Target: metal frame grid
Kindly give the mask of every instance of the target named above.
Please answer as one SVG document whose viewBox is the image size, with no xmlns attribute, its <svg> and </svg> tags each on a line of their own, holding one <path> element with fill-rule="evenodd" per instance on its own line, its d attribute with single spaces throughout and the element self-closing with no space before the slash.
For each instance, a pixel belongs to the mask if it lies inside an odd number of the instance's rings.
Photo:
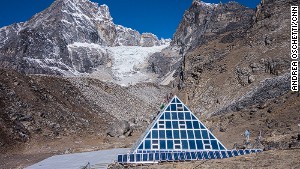
<svg viewBox="0 0 300 169">
<path fill-rule="evenodd" d="M 155 120 L 138 141 L 132 149 L 131 152 L 137 153 L 140 150 L 146 150 L 183 151 L 216 150 L 227 150 L 223 144 L 204 126 L 201 122 L 182 102 L 177 96 L 174 96 L 170 102 L 165 108 L 158 116 Z"/>
<path fill-rule="evenodd" d="M 201 160 L 216 159 L 220 159 L 233 157 L 243 155 L 262 152 L 262 150 L 258 149 L 249 149 L 245 150 L 232 150 L 210 151 L 203 151 L 179 152 L 157 151 L 141 153 L 134 153 L 128 154 L 118 155 L 118 163 L 154 163 L 165 162 L 186 161 Z"/>
</svg>

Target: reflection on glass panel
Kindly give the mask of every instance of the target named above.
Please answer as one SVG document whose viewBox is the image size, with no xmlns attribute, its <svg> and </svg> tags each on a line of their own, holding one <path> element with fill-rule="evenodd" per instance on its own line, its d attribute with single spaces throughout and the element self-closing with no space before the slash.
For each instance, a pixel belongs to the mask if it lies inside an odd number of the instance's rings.
<svg viewBox="0 0 300 169">
<path fill-rule="evenodd" d="M 181 140 L 182 144 L 182 149 L 188 149 L 188 141 L 186 140 Z"/>
<path fill-rule="evenodd" d="M 204 144 L 210 144 L 209 141 L 210 140 L 204 140 L 204 142 L 203 140 Z"/>
<path fill-rule="evenodd" d="M 193 130 L 189 130 L 187 131 L 188 133 L 188 138 L 190 139 L 194 139 L 194 134 Z"/>
<path fill-rule="evenodd" d="M 193 121 L 193 125 L 194 129 L 199 129 L 199 122 L 197 121 Z"/>
<path fill-rule="evenodd" d="M 152 130 L 152 138 L 158 138 L 158 131 L 156 130 Z"/>
<path fill-rule="evenodd" d="M 186 139 L 187 138 L 186 131 L 184 130 L 180 130 L 181 138 L 182 139 Z"/>
<path fill-rule="evenodd" d="M 184 129 L 186 126 L 184 121 L 179 121 L 179 128 Z"/>
<path fill-rule="evenodd" d="M 166 132 L 167 138 L 171 138 L 169 139 L 173 138 L 172 134 L 172 130 L 167 130 Z"/>
<path fill-rule="evenodd" d="M 150 131 L 147 136 L 146 138 L 151 138 L 151 131 Z"/>
<path fill-rule="evenodd" d="M 207 130 L 201 130 L 202 132 L 202 138 L 205 139 L 209 139 L 208 136 Z"/>
<path fill-rule="evenodd" d="M 171 104 L 171 111 L 176 111 L 176 104 Z"/>
<path fill-rule="evenodd" d="M 167 120 L 171 119 L 170 114 L 170 112 L 165 112 L 165 119 Z"/>
<path fill-rule="evenodd" d="M 200 130 L 196 130 L 194 131 L 195 135 L 195 138 L 198 139 L 203 139 L 201 137 Z"/>
<path fill-rule="evenodd" d="M 195 141 L 193 140 L 189 140 L 189 143 L 190 149 L 196 149 Z"/>
<path fill-rule="evenodd" d="M 172 128 L 171 121 L 166 121 L 166 127 L 167 129 L 171 129 Z"/>
<path fill-rule="evenodd" d="M 211 146 L 209 145 L 205 145 L 205 149 L 211 149 Z"/>
<path fill-rule="evenodd" d="M 184 120 L 184 114 L 181 112 L 179 112 L 178 115 L 178 119 L 180 120 Z"/>
<path fill-rule="evenodd" d="M 152 145 L 152 149 L 158 149 L 158 145 Z"/>
<path fill-rule="evenodd" d="M 145 149 L 151 149 L 151 144 L 150 140 L 145 140 Z"/>
<path fill-rule="evenodd" d="M 166 149 L 166 145 L 165 140 L 160 140 L 160 149 Z"/>
<path fill-rule="evenodd" d="M 176 112 L 172 112 L 172 119 L 174 120 L 179 119 L 177 117 L 177 113 Z"/>
<path fill-rule="evenodd" d="M 203 150 L 203 144 L 201 140 L 196 140 L 197 148 L 198 149 Z"/>
<path fill-rule="evenodd" d="M 173 135 L 175 140 L 176 139 L 180 138 L 179 135 L 179 130 L 173 130 Z"/>
<path fill-rule="evenodd" d="M 185 118 L 186 120 L 190 120 L 191 118 L 191 116 L 189 112 L 185 112 Z"/>
<path fill-rule="evenodd" d="M 167 140 L 167 148 L 169 149 L 173 149 L 173 140 Z"/>
<path fill-rule="evenodd" d="M 192 122 L 190 121 L 186 121 L 187 130 L 188 129 L 193 129 Z"/>
<path fill-rule="evenodd" d="M 211 140 L 211 145 L 213 150 L 218 150 L 218 148 L 219 150 L 218 145 L 216 140 Z"/>
<path fill-rule="evenodd" d="M 179 128 L 178 125 L 178 121 L 172 121 L 173 129 L 178 129 Z"/>
<path fill-rule="evenodd" d="M 152 144 L 158 144 L 158 140 L 152 140 Z"/>
<path fill-rule="evenodd" d="M 165 138 L 165 130 L 159 130 L 159 138 Z"/>
<path fill-rule="evenodd" d="M 143 154 L 143 161 L 147 161 L 148 159 L 148 154 Z"/>
</svg>

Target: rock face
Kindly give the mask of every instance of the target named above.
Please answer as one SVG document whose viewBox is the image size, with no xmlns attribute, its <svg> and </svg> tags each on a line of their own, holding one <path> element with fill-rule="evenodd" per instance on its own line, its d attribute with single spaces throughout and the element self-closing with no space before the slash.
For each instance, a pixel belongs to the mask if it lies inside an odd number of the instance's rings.
<svg viewBox="0 0 300 169">
<path fill-rule="evenodd" d="M 121 45 L 128 46 L 153 46 L 161 44 L 155 35 L 149 34 L 141 34 L 137 31 L 119 25 L 115 25 L 109 12 L 108 6 L 104 5 L 98 6 L 98 4 L 85 0 L 56 0 L 49 8 L 33 16 L 29 21 L 4 27 L 0 29 L 0 67 L 12 68 L 25 73 L 42 74 L 73 74 L 91 72 L 96 66 L 106 66 L 109 60 L 109 54 L 105 51 L 104 46 L 117 46 Z M 92 44 L 88 47 L 83 45 L 78 46 L 78 43 L 83 44 Z M 89 48 L 94 45 L 94 49 Z"/>
<path fill-rule="evenodd" d="M 178 93 L 187 102 L 194 112 L 201 112 L 207 114 L 214 114 L 227 113 L 231 111 L 240 111 L 254 104 L 274 98 L 278 97 L 288 92 L 290 59 L 286 54 L 289 53 L 289 24 L 290 20 L 289 13 L 290 4 L 294 4 L 292 0 L 287 1 L 281 0 L 270 0 L 260 2 L 256 11 L 242 6 L 234 2 L 230 2 L 226 4 L 208 4 L 201 2 L 195 1 L 186 12 L 183 19 L 174 35 L 172 43 L 172 47 L 178 47 L 184 56 L 177 78 Z"/>
<path fill-rule="evenodd" d="M 248 28 L 250 26 L 254 12 L 254 10 L 245 7 L 235 2 L 231 2 L 224 4 L 212 4 L 196 1 L 194 1 L 192 5 L 185 13 L 182 20 L 177 29 L 173 37 L 172 44 L 183 47 L 185 51 L 190 48 L 193 49 L 198 46 L 207 42 L 225 32 L 236 30 L 235 36 L 243 36 L 239 34 L 239 30 Z M 232 41 L 233 39 L 226 39 L 230 41 Z"/>
</svg>

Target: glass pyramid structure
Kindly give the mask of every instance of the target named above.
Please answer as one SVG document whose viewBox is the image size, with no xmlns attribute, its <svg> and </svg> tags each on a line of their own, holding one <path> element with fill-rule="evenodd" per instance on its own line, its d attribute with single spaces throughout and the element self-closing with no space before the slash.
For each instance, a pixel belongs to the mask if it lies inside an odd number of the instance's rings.
<svg viewBox="0 0 300 169">
<path fill-rule="evenodd" d="M 132 148 L 128 154 L 118 155 L 118 163 L 151 163 L 167 161 L 177 161 L 184 160 L 182 161 L 205 159 L 225 158 L 258 152 L 262 150 L 227 150 L 223 144 L 213 135 L 177 96 L 174 96 L 164 110 L 160 112 L 152 123 Z"/>
</svg>

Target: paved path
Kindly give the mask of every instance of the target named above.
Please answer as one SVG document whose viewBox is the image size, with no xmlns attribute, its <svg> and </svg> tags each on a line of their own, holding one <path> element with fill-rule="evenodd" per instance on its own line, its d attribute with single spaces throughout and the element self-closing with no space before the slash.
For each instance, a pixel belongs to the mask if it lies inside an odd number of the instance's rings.
<svg viewBox="0 0 300 169">
<path fill-rule="evenodd" d="M 117 160 L 117 154 L 122 154 L 126 153 L 130 150 L 128 149 L 113 149 L 109 150 L 105 150 L 90 152 L 79 153 L 73 154 L 57 155 L 53 156 L 33 165 L 26 168 L 24 169 L 79 169 L 88 164 L 88 162 L 89 162 L 92 169 L 102 169 L 107 168 L 108 164 L 109 164 Z"/>
</svg>

